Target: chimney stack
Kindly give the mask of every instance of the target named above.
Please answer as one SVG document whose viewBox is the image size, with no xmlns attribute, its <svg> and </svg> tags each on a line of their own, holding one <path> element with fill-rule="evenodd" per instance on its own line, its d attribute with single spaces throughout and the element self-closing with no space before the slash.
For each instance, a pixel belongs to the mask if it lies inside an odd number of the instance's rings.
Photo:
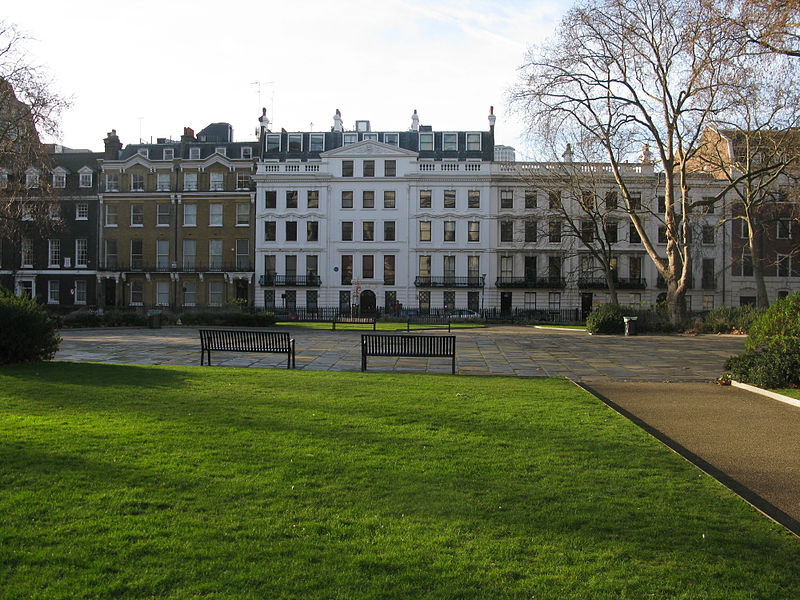
<svg viewBox="0 0 800 600">
<path fill-rule="evenodd" d="M 259 118 L 260 130 L 261 135 L 269 131 L 269 127 L 270 121 L 266 114 L 266 108 L 262 108 L 262 114 Z"/>
<path fill-rule="evenodd" d="M 495 123 L 496 121 L 496 117 L 493 112 L 493 106 L 490 106 L 490 113 L 488 117 L 490 127 L 490 131 L 493 135 L 494 133 Z"/>
<path fill-rule="evenodd" d="M 334 132 L 343 132 L 343 124 L 341 114 L 339 109 L 337 107 L 334 117 Z"/>
<path fill-rule="evenodd" d="M 107 134 L 107 138 L 104 139 L 105 150 L 104 153 L 104 159 L 111 160 L 118 160 L 122 148 L 122 144 L 118 137 L 115 129 L 111 129 L 113 130 Z"/>
<path fill-rule="evenodd" d="M 419 119 L 416 108 L 414 111 L 412 117 L 412 121 L 411 130 L 414 131 L 419 131 Z"/>
</svg>

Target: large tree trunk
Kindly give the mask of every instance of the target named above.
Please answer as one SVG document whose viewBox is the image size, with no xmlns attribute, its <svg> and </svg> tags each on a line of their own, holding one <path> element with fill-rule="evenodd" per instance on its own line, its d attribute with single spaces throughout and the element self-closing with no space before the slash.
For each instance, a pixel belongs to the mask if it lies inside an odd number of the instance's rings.
<svg viewBox="0 0 800 600">
<path fill-rule="evenodd" d="M 757 306 L 762 307 L 769 307 L 769 300 L 764 279 L 764 268 L 761 251 L 761 234 L 752 225 L 748 220 L 749 238 L 749 247 L 752 261 L 754 282 L 755 282 L 757 297 Z"/>
<path fill-rule="evenodd" d="M 667 300 L 670 322 L 674 325 L 680 325 L 686 322 L 687 316 L 685 297 L 685 291 L 680 292 L 676 281 L 668 281 Z"/>
<path fill-rule="evenodd" d="M 616 287 L 615 277 L 614 276 L 615 272 L 611 270 L 607 263 L 604 267 L 604 273 L 610 297 L 610 302 L 615 305 L 619 304 L 617 292 Z"/>
</svg>

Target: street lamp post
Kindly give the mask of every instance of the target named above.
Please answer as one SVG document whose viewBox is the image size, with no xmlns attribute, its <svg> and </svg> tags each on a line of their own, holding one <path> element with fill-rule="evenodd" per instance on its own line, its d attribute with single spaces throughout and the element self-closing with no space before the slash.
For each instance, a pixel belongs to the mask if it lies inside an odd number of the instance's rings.
<svg viewBox="0 0 800 600">
<path fill-rule="evenodd" d="M 485 283 L 486 273 L 482 274 L 481 303 L 481 311 L 483 317 L 484 306 L 485 290 Z"/>
</svg>

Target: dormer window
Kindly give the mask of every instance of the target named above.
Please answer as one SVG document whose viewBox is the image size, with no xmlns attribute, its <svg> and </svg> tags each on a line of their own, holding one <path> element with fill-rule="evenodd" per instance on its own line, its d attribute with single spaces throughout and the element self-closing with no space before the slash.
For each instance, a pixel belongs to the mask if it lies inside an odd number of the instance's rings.
<svg viewBox="0 0 800 600">
<path fill-rule="evenodd" d="M 384 133 L 384 143 L 388 145 L 399 146 L 399 137 L 397 133 Z"/>
<path fill-rule="evenodd" d="M 425 133 L 419 133 L 419 151 L 434 151 L 434 140 L 432 132 L 427 132 Z"/>
<path fill-rule="evenodd" d="M 139 148 L 137 152 L 138 155 L 143 157 L 145 158 L 149 158 L 149 149 L 145 148 Z"/>
<path fill-rule="evenodd" d="M 266 137 L 266 152 L 279 152 L 281 148 L 281 134 L 268 134 Z"/>
<path fill-rule="evenodd" d="M 81 173 L 79 183 L 80 188 L 91 188 L 92 184 L 92 173 Z"/>
<path fill-rule="evenodd" d="M 481 133 L 467 133 L 466 136 L 467 147 L 467 151 L 481 151 Z"/>
<path fill-rule="evenodd" d="M 364 133 L 363 136 L 363 140 L 367 140 L 378 141 L 378 134 L 376 133 Z"/>
<path fill-rule="evenodd" d="M 315 134 L 313 133 L 309 135 L 309 151 L 314 152 L 320 152 L 324 151 L 324 134 L 319 133 Z"/>
<path fill-rule="evenodd" d="M 241 158 L 247 160 L 252 159 L 252 148 L 248 146 L 246 146 L 241 148 Z"/>
<path fill-rule="evenodd" d="M 190 147 L 189 152 L 189 159 L 192 160 L 199 160 L 200 158 L 200 148 L 198 147 Z"/>
<path fill-rule="evenodd" d="M 226 156 L 226 148 L 224 147 L 216 147 L 215 149 L 215 153 L 219 154 L 222 156 Z"/>
<path fill-rule="evenodd" d="M 64 189 L 66 186 L 66 173 L 62 170 L 58 169 L 53 174 L 53 187 L 57 189 Z"/>
<path fill-rule="evenodd" d="M 358 134 L 356 133 L 344 133 L 343 136 L 343 145 L 347 145 L 356 143 L 358 140 Z"/>
<path fill-rule="evenodd" d="M 458 142 L 456 133 L 442 133 L 442 151 L 458 151 Z"/>
<path fill-rule="evenodd" d="M 173 160 L 174 158 L 174 149 L 172 148 L 164 148 L 163 151 L 163 160 Z"/>
<path fill-rule="evenodd" d="M 39 187 L 39 172 L 36 168 L 31 168 L 26 171 L 26 187 L 30 189 Z"/>
<path fill-rule="evenodd" d="M 288 152 L 302 152 L 302 134 L 288 134 Z"/>
</svg>

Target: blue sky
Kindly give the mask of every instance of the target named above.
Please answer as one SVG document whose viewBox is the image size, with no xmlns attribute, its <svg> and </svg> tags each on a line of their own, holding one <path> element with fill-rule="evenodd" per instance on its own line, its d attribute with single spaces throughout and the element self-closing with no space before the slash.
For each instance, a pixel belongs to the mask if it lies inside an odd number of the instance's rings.
<svg viewBox="0 0 800 600">
<path fill-rule="evenodd" d="M 486 129 L 490 104 L 497 115 L 497 142 L 517 147 L 519 159 L 527 157 L 522 124 L 506 107 L 507 89 L 514 83 L 527 46 L 551 36 L 564 8 L 558 1 L 514 2 L 440 1 L 433 3 L 422 0 L 257 2 L 234 0 L 224 3 L 201 0 L 146 0 L 123 3 L 89 0 L 69 3 L 46 0 L 5 6 L 5 22 L 16 24 L 32 38 L 27 45 L 32 61 L 47 68 L 59 92 L 73 99 L 73 107 L 64 114 L 61 143 L 70 147 L 100 149 L 106 133 L 115 127 L 124 144 L 159 137 L 179 137 L 185 125 L 198 130 L 215 120 L 232 123 L 237 140 L 252 139 L 261 107 L 266 107 L 275 127 L 289 130 L 330 129 L 335 110 L 340 108 L 347 128 L 358 119 L 370 119 L 375 130 L 404 130 L 410 126 L 412 110 L 417 109 L 422 123 L 438 129 Z"/>
</svg>

